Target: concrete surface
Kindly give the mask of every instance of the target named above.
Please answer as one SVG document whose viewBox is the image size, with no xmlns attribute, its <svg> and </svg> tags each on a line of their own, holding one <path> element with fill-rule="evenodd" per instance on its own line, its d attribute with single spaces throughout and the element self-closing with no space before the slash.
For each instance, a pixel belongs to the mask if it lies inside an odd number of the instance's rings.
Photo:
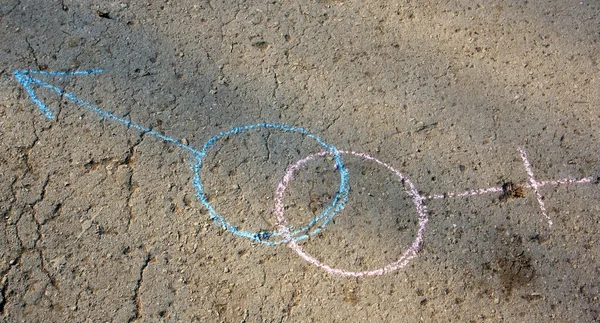
<svg viewBox="0 0 600 323">
<path fill-rule="evenodd" d="M 283 1 L 53 1 L 1 0 L 0 11 L 0 318 L 6 322 L 153 322 L 365 322 L 585 322 L 600 321 L 600 188 L 597 181 L 600 174 L 600 4 L 596 1 Z M 98 117 L 65 97 L 38 87 L 35 93 L 57 117 L 47 120 L 12 73 L 16 70 L 71 71 L 103 68 L 102 74 L 39 77 L 113 114 L 199 149 L 212 136 L 235 126 L 266 122 L 301 126 L 341 150 L 365 152 L 401 171 L 424 197 L 437 194 L 444 198 L 423 200 L 429 219 L 418 255 L 403 268 L 377 277 L 349 278 L 331 274 L 305 261 L 285 245 L 269 246 L 224 231 L 214 223 L 196 195 L 188 152 L 146 133 Z M 389 171 L 373 162 L 343 155 L 351 187 L 346 207 L 318 234 L 300 243 L 307 252 L 332 267 L 358 271 L 374 269 L 396 260 L 417 236 L 417 211 L 401 182 Z M 276 223 L 272 211 L 275 191 L 288 165 L 322 148 L 300 134 L 264 129 L 220 139 L 207 156 L 201 171 L 209 201 L 228 221 L 250 231 L 273 230 Z M 329 157 L 311 163 L 297 173 L 285 196 L 286 219 L 300 226 L 319 214 L 335 195 L 340 178 Z M 443 194 L 507 185 L 519 185 L 521 190 L 459 197 Z M 535 187 L 531 180 L 585 179 L 589 182 Z M 518 148 L 523 146 L 535 177 L 528 174 Z"/>
</svg>

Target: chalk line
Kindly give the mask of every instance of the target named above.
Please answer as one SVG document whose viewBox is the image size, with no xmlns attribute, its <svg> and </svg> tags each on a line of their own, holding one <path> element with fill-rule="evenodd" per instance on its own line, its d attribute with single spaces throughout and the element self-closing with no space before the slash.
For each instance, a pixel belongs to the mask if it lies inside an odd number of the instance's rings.
<svg viewBox="0 0 600 323">
<path fill-rule="evenodd" d="M 277 224 L 278 230 L 285 240 L 289 241 L 288 246 L 298 254 L 301 258 L 331 274 L 347 277 L 353 277 L 358 278 L 362 277 L 377 276 L 392 272 L 402 268 L 408 264 L 410 260 L 417 256 L 423 242 L 423 236 L 428 219 L 426 207 L 423 203 L 424 197 L 420 195 L 413 183 L 405 176 L 400 172 L 391 166 L 367 154 L 340 150 L 339 153 L 344 154 L 351 154 L 374 162 L 388 169 L 398 177 L 398 181 L 404 186 L 409 186 L 405 191 L 411 197 L 417 211 L 419 222 L 419 226 L 414 241 L 400 257 L 395 261 L 380 268 L 366 271 L 352 271 L 334 268 L 320 261 L 303 250 L 296 240 L 294 240 L 287 225 L 287 220 L 284 215 L 283 197 L 287 186 L 293 178 L 293 173 L 297 170 L 304 164 L 318 157 L 322 157 L 331 152 L 324 151 L 310 155 L 289 166 L 282 180 L 279 184 L 275 196 L 275 206 L 273 211 L 277 218 Z"/>
<path fill-rule="evenodd" d="M 534 176 L 531 165 L 527 157 L 526 151 L 521 147 L 517 147 L 524 164 L 525 170 L 528 176 L 528 183 L 517 184 L 519 187 L 533 189 L 536 195 L 537 202 L 544 217 L 548 220 L 549 226 L 552 226 L 553 223 L 547 212 L 544 201 L 539 189 L 544 186 L 559 186 L 572 184 L 591 183 L 596 179 L 593 177 L 586 177 L 578 179 L 570 178 L 566 178 L 553 180 L 537 181 Z M 434 194 L 424 197 L 429 200 L 434 200 L 447 198 L 460 197 L 474 196 L 492 193 L 504 193 L 504 189 L 501 185 L 495 187 L 491 187 L 465 191 L 461 192 L 449 192 L 441 194 Z"/>
<path fill-rule="evenodd" d="M 469 190 L 461 192 L 448 192 L 441 194 L 434 194 L 426 196 L 425 195 L 425 199 L 432 200 L 457 197 L 461 197 L 474 196 L 493 193 L 504 193 L 504 190 L 502 186 L 495 186 L 497 187 L 481 188 L 482 189 Z M 569 178 L 554 180 L 541 181 L 536 183 L 538 188 L 546 186 L 562 186 L 572 184 L 592 183 L 595 179 L 594 177 L 587 177 L 579 179 Z M 529 183 L 516 184 L 516 185 L 525 188 L 533 188 L 533 186 Z"/>
<path fill-rule="evenodd" d="M 192 163 L 192 170 L 194 174 L 193 181 L 194 186 L 197 192 L 197 197 L 208 211 L 215 223 L 224 229 L 232 233 L 266 245 L 274 245 L 287 243 L 291 240 L 301 240 L 306 239 L 311 235 L 318 233 L 321 229 L 329 223 L 333 217 L 343 209 L 347 199 L 349 190 L 348 179 L 349 174 L 342 161 L 340 156 L 340 152 L 333 145 L 326 143 L 319 137 L 312 134 L 303 128 L 279 124 L 261 123 L 253 125 L 234 127 L 228 131 L 219 133 L 211 138 L 204 144 L 203 148 L 196 156 L 195 162 Z M 220 214 L 215 210 L 204 193 L 204 186 L 202 183 L 200 172 L 203 163 L 203 159 L 207 154 L 208 150 L 214 145 L 217 140 L 230 135 L 238 134 L 249 130 L 263 128 L 280 130 L 286 132 L 298 133 L 314 140 L 324 148 L 326 152 L 332 155 L 335 162 L 336 169 L 339 173 L 340 177 L 340 184 L 338 190 L 330 204 L 326 207 L 322 213 L 314 218 L 305 225 L 296 229 L 292 232 L 288 232 L 288 236 L 284 236 L 277 230 L 254 232 L 246 231 L 229 222 Z"/>
<path fill-rule="evenodd" d="M 548 215 L 545 205 L 543 201 L 543 198 L 539 190 L 539 185 L 535 178 L 530 164 L 527 158 L 526 152 L 522 147 L 518 147 L 519 152 L 520 150 L 520 155 L 523 161 L 526 172 L 528 175 L 529 181 L 532 187 L 536 194 L 537 200 L 541 211 L 544 216 L 548 221 L 550 228 L 553 223 L 551 219 Z"/>
<path fill-rule="evenodd" d="M 38 87 L 50 90 L 61 96 L 66 98 L 83 108 L 94 113 L 103 121 L 112 121 L 120 123 L 128 128 L 132 128 L 140 131 L 144 134 L 152 135 L 162 140 L 173 144 L 192 153 L 191 168 L 193 175 L 192 183 L 196 189 L 197 197 L 209 212 L 211 218 L 217 225 L 234 234 L 268 245 L 273 245 L 289 242 L 285 240 L 274 240 L 269 238 L 280 236 L 276 230 L 270 231 L 250 232 L 241 229 L 236 225 L 229 222 L 221 215 L 215 211 L 205 195 L 200 173 L 207 151 L 221 138 L 260 128 L 275 129 L 280 131 L 300 134 L 314 140 L 325 149 L 331 153 L 335 161 L 336 169 L 340 175 L 340 186 L 331 204 L 318 216 L 313 219 L 307 224 L 291 233 L 294 239 L 306 239 L 308 235 L 317 233 L 321 228 L 328 224 L 333 217 L 344 207 L 349 189 L 347 183 L 348 173 L 344 166 L 337 150 L 334 146 L 325 142 L 318 136 L 312 134 L 304 128 L 283 124 L 269 123 L 265 122 L 251 125 L 233 127 L 229 131 L 221 132 L 207 140 L 203 146 L 202 150 L 195 149 L 177 139 L 170 137 L 99 108 L 67 91 L 35 77 L 39 75 L 48 76 L 72 76 L 102 73 L 102 69 L 93 69 L 68 72 L 50 71 L 15 70 L 13 74 L 29 95 L 32 100 L 45 117 L 54 121 L 55 116 L 45 103 L 37 97 L 34 88 Z M 321 222 L 316 229 L 312 227 Z"/>
<path fill-rule="evenodd" d="M 38 78 L 36 76 L 75 76 L 101 73 L 100 68 L 73 72 L 20 70 L 16 70 L 13 74 L 29 95 L 31 99 L 44 116 L 50 119 L 56 118 L 43 101 L 37 97 L 34 88 L 46 88 L 72 101 L 81 107 L 96 114 L 100 119 L 117 122 L 175 145 L 190 152 L 192 156 L 193 183 L 199 199 L 208 211 L 214 222 L 231 233 L 268 245 L 286 244 L 305 260 L 330 273 L 348 277 L 362 277 L 382 275 L 405 267 L 418 253 L 423 242 L 423 234 L 428 221 L 425 200 L 435 200 L 448 198 L 476 196 L 486 194 L 512 192 L 504 186 L 499 186 L 423 196 L 418 191 L 410 180 L 396 169 L 366 154 L 349 151 L 341 151 L 302 128 L 281 124 L 262 123 L 251 125 L 234 127 L 228 131 L 220 133 L 210 138 L 203 146 L 202 150 L 197 150 L 175 139 L 94 106 L 90 103 L 79 98 L 75 95 Z M 377 269 L 356 272 L 333 268 L 305 252 L 298 242 L 320 231 L 339 212 L 344 208 L 349 190 L 348 179 L 349 175 L 342 162 L 340 154 L 351 154 L 367 160 L 373 161 L 389 170 L 396 175 L 404 186 L 405 192 L 411 196 L 416 208 L 419 220 L 419 227 L 414 241 L 402 255 L 394 262 Z M 301 134 L 316 141 L 326 150 L 308 156 L 289 166 L 281 183 L 277 186 L 275 207 L 273 211 L 277 219 L 277 224 L 273 231 L 247 232 L 228 222 L 212 208 L 205 195 L 200 175 L 200 170 L 209 149 L 221 138 L 258 128 L 266 128 Z M 321 214 L 299 229 L 286 226 L 287 221 L 284 215 L 283 198 L 287 185 L 293 178 L 293 173 L 302 165 L 318 157 L 322 157 L 328 154 L 334 157 L 336 170 L 340 172 L 340 186 L 332 202 Z M 540 209 L 550 226 L 554 223 L 548 214 L 540 188 L 546 186 L 555 186 L 584 183 L 598 183 L 600 177 L 587 177 L 578 179 L 568 178 L 540 181 L 536 179 L 524 148 L 517 147 L 529 181 L 518 186 L 522 188 L 533 189 Z M 78 238 L 82 235 L 93 218 L 84 227 Z"/>
</svg>

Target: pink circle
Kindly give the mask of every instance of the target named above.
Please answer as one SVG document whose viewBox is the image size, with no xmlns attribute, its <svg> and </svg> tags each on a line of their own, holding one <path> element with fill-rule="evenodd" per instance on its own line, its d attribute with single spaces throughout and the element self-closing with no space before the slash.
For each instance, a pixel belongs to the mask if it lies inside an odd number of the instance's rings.
<svg viewBox="0 0 600 323">
<path fill-rule="evenodd" d="M 284 217 L 283 196 L 288 184 L 293 177 L 293 173 L 297 170 L 304 164 L 318 157 L 322 157 L 330 152 L 324 151 L 310 155 L 296 162 L 288 167 L 282 181 L 278 186 L 276 191 L 274 212 L 277 218 L 278 224 L 278 230 L 288 242 L 288 246 L 292 249 L 297 252 L 300 257 L 320 268 L 332 274 L 348 277 L 355 277 L 378 276 L 395 271 L 406 266 L 410 260 L 414 258 L 419 250 L 423 240 L 423 235 L 428 218 L 427 219 L 426 208 L 422 203 L 425 198 L 419 194 L 412 182 L 396 169 L 387 164 L 380 161 L 375 158 L 363 153 L 343 151 L 338 151 L 343 154 L 351 154 L 362 158 L 373 161 L 391 171 L 398 176 L 399 180 L 408 187 L 407 193 L 411 196 L 419 217 L 419 227 L 415 239 L 409 248 L 394 262 L 377 269 L 357 272 L 333 268 L 305 252 L 297 242 L 293 240 L 289 229 L 286 225 L 288 220 Z"/>
</svg>

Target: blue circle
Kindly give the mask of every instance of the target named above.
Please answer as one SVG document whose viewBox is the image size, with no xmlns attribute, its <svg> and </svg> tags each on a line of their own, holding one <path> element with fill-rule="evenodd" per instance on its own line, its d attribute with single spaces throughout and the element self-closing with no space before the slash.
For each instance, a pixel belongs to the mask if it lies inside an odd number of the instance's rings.
<svg viewBox="0 0 600 323">
<path fill-rule="evenodd" d="M 340 183 L 338 191 L 331 204 L 318 216 L 312 219 L 309 223 L 298 229 L 291 231 L 292 240 L 296 241 L 308 238 L 309 236 L 319 232 L 334 216 L 342 210 L 348 197 L 349 188 L 348 181 L 348 172 L 341 160 L 340 153 L 335 146 L 326 143 L 317 136 L 313 135 L 303 128 L 293 126 L 267 123 L 262 123 L 251 125 L 234 127 L 228 131 L 219 133 L 208 140 L 203 146 L 201 151 L 194 151 L 195 162 L 192 163 L 192 171 L 194 172 L 193 183 L 196 189 L 198 198 L 209 212 L 210 216 L 217 225 L 230 232 L 236 235 L 248 238 L 260 243 L 268 245 L 275 245 L 288 242 L 290 241 L 289 236 L 286 240 L 278 231 L 270 231 L 252 232 L 241 230 L 237 226 L 226 221 L 224 217 L 217 213 L 208 201 L 204 193 L 204 188 L 202 184 L 200 172 L 203 160 L 208 150 L 213 146 L 215 142 L 224 137 L 234 134 L 239 134 L 246 131 L 262 128 L 282 130 L 280 131 L 298 133 L 315 140 L 332 154 L 335 161 L 337 171 L 340 173 Z M 313 228 L 320 220 L 324 220 L 319 226 Z M 272 238 L 279 237 L 279 240 Z"/>
</svg>

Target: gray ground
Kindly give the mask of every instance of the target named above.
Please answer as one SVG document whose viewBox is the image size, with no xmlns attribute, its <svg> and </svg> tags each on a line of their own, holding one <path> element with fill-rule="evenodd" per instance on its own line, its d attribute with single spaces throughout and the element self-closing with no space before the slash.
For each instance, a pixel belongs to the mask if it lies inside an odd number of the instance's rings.
<svg viewBox="0 0 600 323">
<path fill-rule="evenodd" d="M 162 321 L 276 321 L 511 322 L 588 322 L 600 320 L 600 188 L 596 180 L 600 174 L 600 4 L 596 1 L 473 2 L 387 1 L 236 1 L 51 1 L 1 0 L 0 13 L 0 316 L 5 322 Z M 516 147 L 525 147 L 537 180 L 593 177 L 592 183 L 542 187 L 540 192 L 554 225 L 549 228 L 532 189 L 525 188 L 521 197 L 503 198 L 497 194 L 426 201 L 429 219 L 421 251 L 404 269 L 378 277 L 358 279 L 336 277 L 308 263 L 284 246 L 265 246 L 221 230 L 196 197 L 187 151 L 119 123 L 105 121 L 51 91 L 37 88 L 36 93 L 58 117 L 46 120 L 12 74 L 17 69 L 73 71 L 96 68 L 105 70 L 99 75 L 44 78 L 94 105 L 197 148 L 214 135 L 235 126 L 266 122 L 292 124 L 304 127 L 340 149 L 368 153 L 402 171 L 424 195 L 498 186 L 508 182 L 524 183 L 529 179 Z M 354 156 L 342 156 L 350 173 L 351 190 L 347 206 L 319 235 L 302 244 L 308 252 L 332 266 L 352 270 L 374 269 L 395 260 L 415 238 L 417 212 L 395 177 L 384 168 Z M 247 230 L 268 230 L 274 225 L 272 210 L 275 189 L 289 164 L 321 148 L 299 134 L 260 130 L 220 140 L 210 152 L 202 169 L 210 202 L 230 221 Z M 285 194 L 289 221 L 301 225 L 322 211 L 336 191 L 340 179 L 327 158 L 306 166 Z"/>
</svg>

